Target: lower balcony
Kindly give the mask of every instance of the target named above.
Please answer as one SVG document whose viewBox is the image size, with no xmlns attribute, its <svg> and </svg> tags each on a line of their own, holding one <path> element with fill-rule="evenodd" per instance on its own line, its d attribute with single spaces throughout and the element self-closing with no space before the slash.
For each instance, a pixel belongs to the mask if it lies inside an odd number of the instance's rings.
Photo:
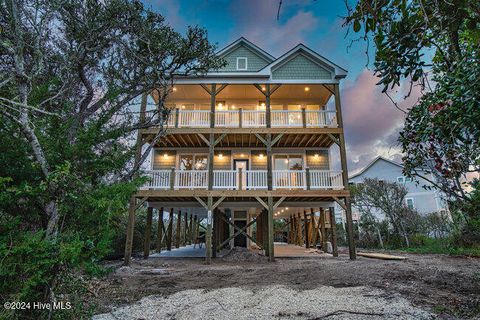
<svg viewBox="0 0 480 320">
<path fill-rule="evenodd" d="M 274 190 L 282 189 L 325 190 L 339 190 L 343 189 L 342 171 L 328 170 L 309 170 L 308 168 L 304 170 L 272 170 L 272 186 Z M 146 171 L 145 174 L 150 179 L 141 189 L 177 190 L 194 189 L 208 189 L 208 170 L 173 170 L 156 170 Z M 213 170 L 213 189 L 218 190 L 258 190 L 267 189 L 267 170 Z"/>
</svg>

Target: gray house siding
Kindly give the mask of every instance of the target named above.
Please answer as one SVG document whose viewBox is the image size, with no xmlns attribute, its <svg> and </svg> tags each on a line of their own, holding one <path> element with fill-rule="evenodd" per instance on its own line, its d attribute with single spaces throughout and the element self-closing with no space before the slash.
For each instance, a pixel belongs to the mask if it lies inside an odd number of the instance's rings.
<svg viewBox="0 0 480 320">
<path fill-rule="evenodd" d="M 218 70 L 224 72 L 239 72 L 243 71 L 248 72 L 253 72 L 258 71 L 268 65 L 269 61 L 260 56 L 252 50 L 242 45 L 241 45 L 229 52 L 223 57 L 226 61 L 228 65 Z M 247 70 L 237 70 L 237 57 L 247 57 Z"/>
<path fill-rule="evenodd" d="M 305 79 L 332 79 L 332 72 L 322 67 L 308 58 L 302 54 L 299 54 L 284 64 L 272 71 L 272 79 L 300 80 Z"/>
</svg>

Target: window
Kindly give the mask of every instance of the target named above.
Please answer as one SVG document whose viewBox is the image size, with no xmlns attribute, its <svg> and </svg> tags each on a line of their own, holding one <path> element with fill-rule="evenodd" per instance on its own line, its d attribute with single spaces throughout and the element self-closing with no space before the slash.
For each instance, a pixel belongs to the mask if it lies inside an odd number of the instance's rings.
<svg viewBox="0 0 480 320">
<path fill-rule="evenodd" d="M 275 155 L 274 160 L 274 166 L 275 170 L 302 170 L 303 168 L 303 157 L 300 155 Z"/>
<path fill-rule="evenodd" d="M 245 57 L 237 57 L 237 59 L 236 64 L 237 62 L 236 69 L 239 70 L 247 70 L 248 68 L 247 58 Z"/>
<path fill-rule="evenodd" d="M 400 177 L 397 177 L 397 181 L 400 183 L 412 182 L 412 178 L 408 177 L 403 177 L 404 176 Z"/>
<path fill-rule="evenodd" d="M 410 177 L 405 177 L 405 182 L 412 182 L 412 178 Z"/>
<path fill-rule="evenodd" d="M 201 155 L 183 154 L 185 155 L 180 155 L 179 168 L 181 170 L 207 170 L 207 156 L 205 155 Z"/>
<path fill-rule="evenodd" d="M 414 209 L 414 202 L 413 198 L 406 198 L 406 204 L 409 209 Z"/>
</svg>

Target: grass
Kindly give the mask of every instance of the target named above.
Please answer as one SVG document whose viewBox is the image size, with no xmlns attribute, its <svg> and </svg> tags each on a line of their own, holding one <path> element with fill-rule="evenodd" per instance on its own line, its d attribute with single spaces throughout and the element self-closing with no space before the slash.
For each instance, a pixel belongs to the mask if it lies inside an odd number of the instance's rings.
<svg viewBox="0 0 480 320">
<path fill-rule="evenodd" d="M 463 256 L 480 257 L 480 247 L 461 247 L 453 246 L 448 240 L 442 239 L 426 239 L 425 243 L 420 245 L 415 245 L 408 248 L 399 248 L 396 250 L 413 253 L 426 254 L 446 254 L 454 256 Z"/>
</svg>

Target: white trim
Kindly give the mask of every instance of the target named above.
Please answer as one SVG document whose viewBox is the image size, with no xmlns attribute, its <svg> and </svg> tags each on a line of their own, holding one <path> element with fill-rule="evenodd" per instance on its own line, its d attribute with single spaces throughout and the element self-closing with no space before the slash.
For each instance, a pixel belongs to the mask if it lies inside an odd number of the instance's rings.
<svg viewBox="0 0 480 320">
<path fill-rule="evenodd" d="M 274 61 L 275 57 L 271 55 L 267 52 L 254 44 L 245 38 L 244 37 L 240 37 L 240 38 L 233 42 L 217 52 L 216 55 L 220 56 L 226 54 L 232 50 L 238 46 L 236 45 L 242 44 L 242 43 L 246 45 L 252 49 L 258 54 L 267 60 Z"/>
<path fill-rule="evenodd" d="M 248 70 L 248 58 L 246 57 L 237 57 L 236 60 L 236 70 Z M 239 68 L 239 62 L 242 58 L 243 59 L 245 60 L 245 68 Z"/>
</svg>

